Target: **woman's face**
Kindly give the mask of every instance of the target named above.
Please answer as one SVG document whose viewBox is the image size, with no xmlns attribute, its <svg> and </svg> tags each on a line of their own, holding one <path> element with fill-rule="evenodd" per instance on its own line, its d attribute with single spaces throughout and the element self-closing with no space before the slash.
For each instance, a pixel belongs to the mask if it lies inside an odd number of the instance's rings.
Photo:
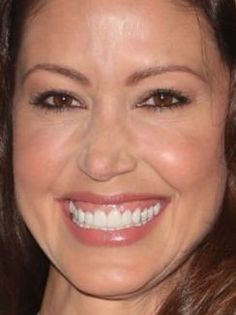
<svg viewBox="0 0 236 315">
<path fill-rule="evenodd" d="M 224 131 L 227 108 L 229 78 L 207 24 L 195 11 L 174 1 L 160 0 L 131 1 L 119 0 L 58 0 L 49 2 L 33 17 L 29 18 L 25 27 L 18 60 L 13 113 L 14 143 L 14 172 L 16 196 L 19 208 L 30 230 L 51 261 L 65 278 L 77 288 L 90 294 L 114 297 L 140 292 L 159 282 L 178 266 L 191 252 L 211 228 L 218 215 L 224 191 L 226 172 L 224 153 Z"/>
</svg>

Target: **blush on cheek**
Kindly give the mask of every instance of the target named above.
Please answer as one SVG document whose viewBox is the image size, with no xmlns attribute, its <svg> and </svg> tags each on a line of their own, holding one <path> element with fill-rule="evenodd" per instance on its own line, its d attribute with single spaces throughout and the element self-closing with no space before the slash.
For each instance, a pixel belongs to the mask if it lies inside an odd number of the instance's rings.
<svg viewBox="0 0 236 315">
<path fill-rule="evenodd" d="M 214 137 L 215 141 L 210 140 L 206 137 L 198 136 L 196 132 L 196 136 L 191 138 L 187 137 L 177 137 L 173 138 L 172 136 L 168 135 L 161 137 L 155 142 L 147 141 L 149 140 L 143 141 L 142 152 L 146 152 L 146 156 L 144 157 L 152 167 L 152 168 L 158 170 L 157 171 L 164 180 L 173 187 L 184 190 L 193 185 L 199 184 L 208 177 L 213 177 L 215 178 L 224 176 L 226 165 L 225 166 L 224 147 L 220 136 Z"/>
<path fill-rule="evenodd" d="M 61 168 L 61 160 L 63 160 L 63 154 L 64 150 L 60 149 L 57 141 L 52 139 L 49 135 L 45 134 L 26 133 L 19 132 L 18 134 L 16 128 L 14 135 L 13 160 L 15 181 L 27 186 L 30 190 L 35 189 L 47 190 L 56 174 L 59 173 L 59 165 Z"/>
</svg>

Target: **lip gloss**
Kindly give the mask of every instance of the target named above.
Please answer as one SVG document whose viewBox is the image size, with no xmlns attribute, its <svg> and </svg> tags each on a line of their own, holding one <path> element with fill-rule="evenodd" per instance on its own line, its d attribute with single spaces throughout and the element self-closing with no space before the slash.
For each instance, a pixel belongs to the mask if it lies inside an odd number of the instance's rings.
<svg viewBox="0 0 236 315">
<path fill-rule="evenodd" d="M 163 211 L 169 202 L 169 198 L 161 196 L 145 194 L 127 194 L 108 196 L 97 195 L 92 193 L 76 193 L 68 196 L 62 200 L 64 215 L 66 224 L 74 237 L 80 242 L 89 246 L 97 246 L 95 247 L 104 246 L 110 247 L 121 246 L 127 246 L 145 238 L 153 229 L 157 224 Z M 81 207 L 86 211 L 93 213 L 98 209 L 103 209 L 104 212 L 111 207 L 115 207 L 123 212 L 126 210 L 133 212 L 136 208 L 142 210 L 156 204 L 160 204 L 160 210 L 158 214 L 153 217 L 150 221 L 144 223 L 137 226 L 132 225 L 127 227 L 122 227 L 118 229 L 102 229 L 91 226 L 92 227 L 84 227 L 77 224 L 74 222 L 69 206 L 71 200 L 79 207 Z"/>
</svg>

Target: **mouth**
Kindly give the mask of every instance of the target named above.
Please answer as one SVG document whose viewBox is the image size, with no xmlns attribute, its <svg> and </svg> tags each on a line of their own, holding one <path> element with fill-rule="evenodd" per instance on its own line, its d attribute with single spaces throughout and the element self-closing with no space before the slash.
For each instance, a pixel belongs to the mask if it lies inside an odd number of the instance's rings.
<svg viewBox="0 0 236 315">
<path fill-rule="evenodd" d="M 171 200 L 167 197 L 139 194 L 132 194 L 109 196 L 96 195 L 92 193 L 80 193 L 67 196 L 63 201 L 67 224 L 73 235 L 81 242 L 87 245 L 100 246 L 114 246 L 129 245 L 146 237 L 153 229 L 156 225 L 161 214 Z"/>
<path fill-rule="evenodd" d="M 109 205 L 105 207 L 106 209 L 102 207 L 98 208 L 93 212 L 88 211 L 78 206 L 76 202 L 71 200 L 69 203 L 69 209 L 72 220 L 77 226 L 82 228 L 89 229 L 95 229 L 105 231 L 111 231 L 125 229 L 142 226 L 146 224 L 159 214 L 161 209 L 161 202 L 157 202 L 153 205 L 142 209 L 138 207 L 133 210 L 135 211 L 130 210 L 129 208 L 125 209 L 124 206 L 116 205 Z"/>
</svg>

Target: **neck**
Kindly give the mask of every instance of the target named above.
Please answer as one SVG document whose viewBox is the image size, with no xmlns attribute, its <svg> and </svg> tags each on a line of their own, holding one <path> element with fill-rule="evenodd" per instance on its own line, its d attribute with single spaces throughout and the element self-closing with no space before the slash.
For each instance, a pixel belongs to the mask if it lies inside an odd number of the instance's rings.
<svg viewBox="0 0 236 315">
<path fill-rule="evenodd" d="M 96 315 L 106 315 L 110 314 L 117 315 L 144 315 L 142 314 L 155 315 L 163 300 L 169 292 L 162 288 L 162 294 L 158 288 L 152 290 L 147 293 L 143 293 L 134 297 L 123 299 L 107 299 L 98 297 L 90 296 L 78 290 L 53 267 L 51 267 L 44 297 L 40 315 L 92 315 L 96 309 Z"/>
</svg>

